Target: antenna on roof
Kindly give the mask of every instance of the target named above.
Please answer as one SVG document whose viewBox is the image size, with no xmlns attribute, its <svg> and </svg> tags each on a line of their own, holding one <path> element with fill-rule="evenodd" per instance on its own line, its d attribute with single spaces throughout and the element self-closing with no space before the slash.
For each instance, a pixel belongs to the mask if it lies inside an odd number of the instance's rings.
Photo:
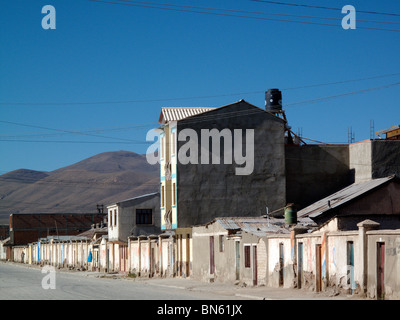
<svg viewBox="0 0 400 320">
<path fill-rule="evenodd" d="M 374 120 L 370 120 L 370 139 L 372 139 L 372 141 L 375 137 L 374 122 Z"/>
<path fill-rule="evenodd" d="M 352 130 L 352 127 L 348 128 L 348 144 L 351 144 L 355 142 L 355 134 Z"/>
</svg>

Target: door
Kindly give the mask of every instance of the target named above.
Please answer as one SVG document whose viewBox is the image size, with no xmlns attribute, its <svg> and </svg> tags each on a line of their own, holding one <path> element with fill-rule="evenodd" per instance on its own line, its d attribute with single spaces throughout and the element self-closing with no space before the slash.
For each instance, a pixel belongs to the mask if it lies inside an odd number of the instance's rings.
<svg viewBox="0 0 400 320">
<path fill-rule="evenodd" d="M 186 263 L 186 268 L 185 277 L 190 277 L 191 270 L 190 269 L 190 236 L 191 235 L 187 234 L 186 239 L 186 260 L 185 265 Z"/>
<path fill-rule="evenodd" d="M 298 246 L 298 288 L 300 289 L 302 288 L 303 276 L 303 243 L 299 243 Z"/>
<path fill-rule="evenodd" d="M 240 243 L 239 241 L 235 241 L 235 251 L 236 269 L 236 280 L 240 280 Z"/>
<path fill-rule="evenodd" d="M 347 283 L 349 290 L 349 291 L 352 295 L 354 292 L 355 287 L 354 282 L 354 246 L 353 241 L 348 241 L 347 244 Z"/>
<path fill-rule="evenodd" d="M 257 246 L 253 246 L 253 285 L 256 286 L 257 284 Z"/>
<path fill-rule="evenodd" d="M 316 292 L 320 292 L 322 289 L 322 262 L 321 245 L 319 244 L 317 245 L 316 246 Z"/>
<path fill-rule="evenodd" d="M 379 300 L 383 300 L 384 298 L 385 292 L 384 281 L 385 261 L 385 243 L 383 242 L 378 242 L 377 245 L 377 299 Z"/>
<path fill-rule="evenodd" d="M 284 284 L 284 247 L 283 243 L 280 243 L 279 246 L 279 286 L 283 286 Z"/>
<path fill-rule="evenodd" d="M 210 236 L 210 274 L 214 274 L 215 270 L 214 252 L 214 236 Z"/>
<path fill-rule="evenodd" d="M 154 276 L 155 270 L 155 248 L 153 247 L 151 247 L 150 251 L 151 251 L 150 258 L 150 275 L 148 276 L 152 277 Z M 151 246 L 151 244 L 149 245 Z"/>
</svg>

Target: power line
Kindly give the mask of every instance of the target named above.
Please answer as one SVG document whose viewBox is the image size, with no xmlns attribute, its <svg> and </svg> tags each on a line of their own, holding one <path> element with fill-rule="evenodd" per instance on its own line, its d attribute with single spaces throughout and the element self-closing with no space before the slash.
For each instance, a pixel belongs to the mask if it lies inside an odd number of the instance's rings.
<svg viewBox="0 0 400 320">
<path fill-rule="evenodd" d="M 208 95 L 200 96 L 164 98 L 150 99 L 128 100 L 105 101 L 77 102 L 8 102 L 0 102 L 0 105 L 19 105 L 23 106 L 58 105 L 60 106 L 65 105 L 89 105 L 112 104 L 120 104 L 143 103 L 175 101 L 189 100 L 204 99 L 234 96 L 252 95 L 255 94 L 265 93 L 265 90 L 259 90 L 257 91 L 243 92 L 229 93 L 213 95 Z M 363 81 L 382 78 L 391 77 L 400 75 L 400 71 L 399 73 L 394 73 L 374 76 L 368 77 L 345 80 L 340 81 L 330 82 L 315 84 L 284 88 L 282 90 L 286 91 L 293 90 L 318 87 Z"/>
<path fill-rule="evenodd" d="M 308 103 L 314 103 L 323 101 L 331 99 L 350 95 L 359 94 L 376 90 L 378 90 L 391 87 L 400 85 L 400 82 L 395 82 L 397 83 L 394 83 L 377 87 L 363 89 L 361 90 L 344 93 L 330 96 L 324 97 L 308 100 L 286 104 L 286 106 L 290 106 Z"/>
<path fill-rule="evenodd" d="M 207 121 L 211 121 L 219 119 L 224 119 L 241 116 L 248 115 L 257 114 L 263 112 L 263 109 L 256 109 L 254 110 L 250 110 L 230 111 L 220 115 L 210 114 L 207 112 L 198 115 L 185 120 L 185 123 L 198 123 Z M 396 86 L 400 85 L 400 82 L 393 83 L 381 86 L 363 89 L 355 91 L 343 93 L 335 95 L 329 96 L 313 99 L 290 103 L 285 105 L 285 107 L 290 107 L 296 105 L 310 103 L 315 103 L 336 98 L 369 92 L 379 90 Z M 125 139 L 120 138 L 120 139 L 129 141 L 112 142 L 108 141 L 68 141 L 62 140 L 58 141 L 52 140 L 23 140 L 1 139 L 0 137 L 0 142 L 30 142 L 53 143 L 93 143 L 100 144 L 112 143 L 139 144 L 145 144 L 149 145 L 155 142 Z M 6 123 L 10 123 L 20 125 L 33 127 L 46 128 L 32 125 L 21 124 L 5 121 L 0 120 L 0 122 Z M 61 130 L 48 128 L 47 129 L 51 130 L 60 131 L 65 131 Z"/>
<path fill-rule="evenodd" d="M 300 18 L 307 18 L 333 20 L 342 20 L 342 18 L 327 17 L 313 16 L 301 15 L 282 13 L 276 13 L 257 11 L 253 11 L 233 9 L 227 9 L 211 7 L 192 6 L 186 5 L 180 5 L 164 3 L 156 2 L 143 1 L 125 0 L 117 0 L 120 2 L 126 2 L 139 4 L 146 5 L 154 5 L 171 7 L 180 8 L 184 8 L 206 10 L 211 10 L 216 11 L 241 13 L 252 14 L 268 15 L 279 16 L 284 16 Z M 365 20 L 357 19 L 357 21 L 374 23 L 393 24 L 400 24 L 400 22 L 387 21 L 383 21 Z"/>
<path fill-rule="evenodd" d="M 342 11 L 342 8 L 338 8 L 322 6 L 318 6 L 312 5 L 302 4 L 290 3 L 274 1 L 260 0 L 252 0 L 250 1 L 265 3 L 278 5 L 291 6 L 301 7 L 312 8 L 329 10 Z M 365 13 L 369 14 L 382 15 L 395 16 L 400 17 L 400 14 L 393 13 L 389 13 L 373 11 L 369 11 L 357 10 L 358 13 Z"/>
<path fill-rule="evenodd" d="M 142 7 L 156 9 L 184 12 L 205 14 L 212 15 L 222 16 L 226 16 L 240 18 L 273 21 L 288 22 L 292 23 L 309 24 L 316 25 L 331 26 L 338 27 L 338 24 L 332 24 L 319 22 L 305 21 L 285 19 L 271 18 L 252 16 L 242 15 L 230 13 L 226 13 L 205 11 L 201 11 L 190 9 L 182 9 L 167 7 L 163 7 L 151 5 L 147 5 L 134 3 L 123 2 L 119 2 L 100 0 L 89 0 L 95 2 L 120 5 L 125 5 L 138 7 Z M 391 29 L 383 28 L 367 27 L 357 26 L 357 28 L 362 29 L 385 31 L 400 32 L 400 29 Z"/>
<path fill-rule="evenodd" d="M 50 128 L 46 127 L 28 124 L 25 124 L 13 122 L 8 121 L 0 120 L 0 124 L 1 123 L 16 125 L 20 126 L 29 127 L 43 129 L 60 132 L 66 133 L 83 135 L 87 136 L 104 138 L 118 140 L 123 141 L 118 143 L 126 142 L 135 143 L 139 142 L 138 141 L 124 138 L 120 138 L 93 134 L 82 132 L 76 132 L 68 130 Z M 11 140 L 4 139 L 0 141 L 9 141 Z M 60 142 L 64 142 L 62 141 L 57 141 Z M 20 140 L 18 141 L 22 141 L 24 140 Z"/>
</svg>

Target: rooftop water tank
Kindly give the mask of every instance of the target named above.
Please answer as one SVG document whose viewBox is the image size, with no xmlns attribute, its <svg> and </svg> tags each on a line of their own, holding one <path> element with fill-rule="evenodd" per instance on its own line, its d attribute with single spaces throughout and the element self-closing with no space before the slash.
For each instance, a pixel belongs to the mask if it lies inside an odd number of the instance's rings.
<svg viewBox="0 0 400 320">
<path fill-rule="evenodd" d="M 269 89 L 269 90 L 265 92 L 265 107 L 266 111 L 273 112 L 277 112 L 282 110 L 282 94 L 280 90 L 278 89 Z"/>
</svg>

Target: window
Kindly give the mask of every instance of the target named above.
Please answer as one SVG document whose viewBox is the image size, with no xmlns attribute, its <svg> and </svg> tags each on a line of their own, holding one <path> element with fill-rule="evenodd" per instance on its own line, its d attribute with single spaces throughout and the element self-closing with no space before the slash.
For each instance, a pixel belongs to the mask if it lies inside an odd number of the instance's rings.
<svg viewBox="0 0 400 320">
<path fill-rule="evenodd" d="M 117 226 L 117 210 L 114 210 L 114 226 Z"/>
<path fill-rule="evenodd" d="M 164 207 L 164 203 L 165 201 L 164 202 L 165 195 L 164 197 L 165 188 L 163 185 L 161 188 L 161 207 Z"/>
<path fill-rule="evenodd" d="M 176 205 L 176 185 L 174 182 L 172 185 L 173 190 L 173 194 L 172 197 L 173 197 L 172 201 L 173 205 Z"/>
<path fill-rule="evenodd" d="M 171 135 L 171 155 L 175 155 L 175 133 L 174 131 Z"/>
<path fill-rule="evenodd" d="M 220 235 L 219 238 L 219 252 L 224 252 L 224 235 Z"/>
<path fill-rule="evenodd" d="M 245 263 L 245 268 L 249 268 L 251 267 L 250 252 L 250 246 L 244 246 Z"/>
<path fill-rule="evenodd" d="M 161 153 L 161 159 L 164 159 L 165 156 L 164 151 L 164 139 L 165 138 L 161 137 L 160 145 Z"/>
<path fill-rule="evenodd" d="M 152 224 L 152 209 L 136 209 L 136 224 Z"/>
<path fill-rule="evenodd" d="M 109 225 L 112 229 L 113 223 L 113 212 L 111 209 L 109 212 Z"/>
</svg>

